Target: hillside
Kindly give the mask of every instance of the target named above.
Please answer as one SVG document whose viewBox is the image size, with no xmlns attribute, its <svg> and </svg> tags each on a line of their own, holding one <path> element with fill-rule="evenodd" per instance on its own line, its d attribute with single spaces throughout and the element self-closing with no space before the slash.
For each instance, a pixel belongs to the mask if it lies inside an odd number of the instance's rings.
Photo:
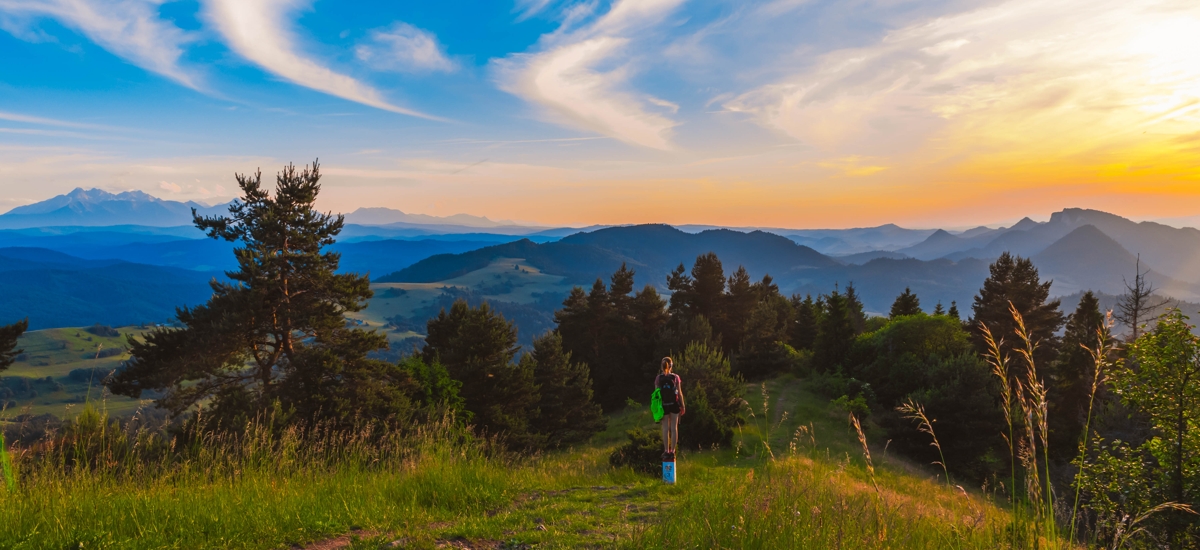
<svg viewBox="0 0 1200 550">
<path fill-rule="evenodd" d="M 216 439 L 205 457 L 165 469 L 149 467 L 125 477 L 86 468 L 77 475 L 45 476 L 46 483 L 23 488 L 0 509 L 0 546 L 14 546 L 34 532 L 46 547 L 60 548 L 81 540 L 101 540 L 114 547 L 226 547 L 231 539 L 246 547 L 322 549 L 337 548 L 805 548 L 872 547 L 885 540 L 889 548 L 994 548 L 1004 542 L 1010 514 L 970 487 L 963 493 L 936 479 L 934 470 L 897 459 L 867 426 L 873 468 L 868 469 L 864 451 L 842 411 L 807 392 L 804 382 L 788 376 L 746 388 L 758 414 L 736 433 L 733 446 L 718 450 L 679 450 L 677 485 L 664 485 L 656 476 L 610 466 L 609 456 L 630 428 L 656 429 L 644 407 L 627 409 L 610 417 L 607 430 L 581 446 L 527 458 L 489 452 L 436 426 L 407 439 L 387 439 L 366 449 L 359 440 L 336 445 L 306 445 L 293 439 L 267 445 L 253 454 L 221 454 Z M 41 498 L 53 490 L 72 498 Z M 52 468 L 27 462 L 18 466 Z"/>
<path fill-rule="evenodd" d="M 105 328 L 101 331 L 93 327 L 79 327 L 28 331 L 21 336 L 17 347 L 24 350 L 16 362 L 0 374 L 0 408 L 7 404 L 7 417 L 18 414 L 66 416 L 71 407 L 80 408 L 87 400 L 102 401 L 113 416 L 124 416 L 133 412 L 140 404 L 136 399 L 102 394 L 100 381 L 128 358 L 126 336 L 143 334 L 144 330 L 137 327 Z"/>
<path fill-rule="evenodd" d="M 162 322 L 174 316 L 176 307 L 204 302 L 212 294 L 208 282 L 221 274 L 106 260 L 84 260 L 44 249 L 0 248 L 0 317 L 5 323 L 28 317 L 31 329 L 71 326 L 84 326 L 96 323 L 118 326 L 150 322 Z"/>
</svg>

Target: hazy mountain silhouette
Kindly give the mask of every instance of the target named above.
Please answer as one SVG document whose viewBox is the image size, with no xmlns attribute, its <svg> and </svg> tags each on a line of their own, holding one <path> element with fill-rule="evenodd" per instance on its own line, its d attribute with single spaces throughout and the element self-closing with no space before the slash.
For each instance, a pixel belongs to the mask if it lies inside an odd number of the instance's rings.
<svg viewBox="0 0 1200 550">
<path fill-rule="evenodd" d="M 1099 229 L 1092 225 L 1085 225 L 1078 228 L 1032 257 L 1043 279 L 1054 279 L 1053 292 L 1057 294 L 1070 294 L 1087 290 L 1116 294 L 1124 292 L 1124 279 L 1132 279 L 1139 266 L 1137 257 Z M 1185 299 L 1195 297 L 1197 285 L 1181 282 L 1153 270 L 1152 266 L 1143 260 L 1139 268 L 1144 272 L 1149 271 L 1146 278 L 1157 287 L 1177 297 Z"/>
<path fill-rule="evenodd" d="M 719 256 L 730 274 L 741 264 L 756 278 L 768 273 L 775 277 L 787 277 L 806 269 L 840 265 L 835 260 L 783 237 L 759 231 L 744 233 L 728 230 L 714 230 L 691 234 L 666 225 L 641 225 L 610 228 L 568 236 L 556 242 L 537 244 L 527 240 L 485 248 L 464 254 L 434 256 L 403 270 L 376 279 L 381 282 L 433 282 L 445 280 L 482 268 L 498 258 L 522 258 L 546 273 L 566 276 L 571 281 L 582 284 L 609 275 L 623 263 L 637 271 L 638 285 L 648 284 L 663 287 L 668 273 L 681 263 L 689 268 L 697 256 L 712 251 Z"/>
<path fill-rule="evenodd" d="M 34 204 L 17 207 L 0 216 L 0 229 L 5 229 L 62 226 L 107 226 L 114 225 L 175 226 L 191 224 L 193 207 L 203 216 L 226 211 L 227 204 L 211 207 L 191 201 L 183 202 L 160 199 L 139 191 L 131 191 L 114 194 L 98 189 L 87 190 L 77 188 L 67 194 L 57 196 Z"/>
<path fill-rule="evenodd" d="M 386 225 L 399 223 L 427 225 L 452 225 L 479 228 L 487 228 L 520 225 L 515 222 L 507 220 L 494 221 L 487 218 L 465 214 L 458 214 L 442 217 L 420 214 L 412 214 L 393 209 L 382 207 L 363 207 L 345 215 L 347 222 L 364 225 Z"/>
</svg>

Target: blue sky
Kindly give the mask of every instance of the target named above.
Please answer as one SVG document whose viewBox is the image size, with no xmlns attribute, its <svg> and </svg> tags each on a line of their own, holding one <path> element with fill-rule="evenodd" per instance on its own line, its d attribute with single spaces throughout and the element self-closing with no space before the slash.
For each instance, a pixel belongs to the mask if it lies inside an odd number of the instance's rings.
<svg viewBox="0 0 1200 550">
<path fill-rule="evenodd" d="M 806 227 L 902 223 L 921 226 L 990 222 L 1072 206 L 1096 207 L 1139 218 L 1195 215 L 1200 176 L 1195 159 L 1200 136 L 1200 60 L 1200 9 L 1194 1 L 1027 0 L 931 1 L 540 0 L 451 2 L 347 2 L 283 0 L 0 0 L 0 211 L 81 187 L 140 189 L 162 197 L 216 201 L 233 197 L 232 174 L 322 158 L 326 175 L 323 205 L 336 211 L 379 205 L 440 216 L 459 212 L 557 224 L 665 222 Z"/>
</svg>

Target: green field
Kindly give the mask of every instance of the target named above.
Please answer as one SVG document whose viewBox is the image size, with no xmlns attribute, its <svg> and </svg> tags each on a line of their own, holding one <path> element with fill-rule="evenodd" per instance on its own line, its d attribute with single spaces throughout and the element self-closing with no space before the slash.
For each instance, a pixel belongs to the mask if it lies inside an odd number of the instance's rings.
<svg viewBox="0 0 1200 550">
<path fill-rule="evenodd" d="M 936 479 L 934 470 L 886 455 L 883 440 L 872 446 L 874 472 L 867 470 L 863 451 L 843 412 L 805 390 L 803 381 L 787 376 L 747 389 L 753 415 L 737 433 L 731 449 L 679 452 L 679 483 L 669 487 L 653 476 L 608 466 L 608 456 L 631 427 L 657 428 L 640 405 L 610 417 L 610 427 L 582 447 L 528 457 L 499 455 L 470 444 L 455 444 L 437 431 L 381 444 L 352 439 L 336 445 L 308 445 L 301 441 L 256 434 L 234 448 L 214 442 L 187 461 L 132 467 L 99 459 L 93 469 L 68 469 L 21 455 L 16 458 L 21 477 L 0 512 L 0 548 L 24 548 L 510 548 L 997 548 L 1011 541 L 1010 515 L 987 494 L 951 488 Z M 1017 534 L 1029 529 L 1018 523 Z"/>
<path fill-rule="evenodd" d="M 371 287 L 375 294 L 364 311 L 347 314 L 349 318 L 366 322 L 368 327 L 381 327 L 387 324 L 389 318 L 399 315 L 409 317 L 419 310 L 435 304 L 444 287 L 455 287 L 475 292 L 490 300 L 527 304 L 538 300 L 534 294 L 548 292 L 566 294 L 575 285 L 564 283 L 564 277 L 544 273 L 522 259 L 500 258 L 484 268 L 448 280 L 432 283 L 373 283 Z M 402 340 L 416 333 L 390 333 L 389 338 L 393 340 Z"/>
<path fill-rule="evenodd" d="M 120 336 L 102 336 L 89 332 L 87 328 L 60 328 L 26 332 L 19 340 L 18 349 L 24 349 L 24 355 L 0 375 L 11 390 L 14 386 L 29 387 L 36 396 L 24 390 L 6 398 L 0 398 L 0 403 L 9 402 L 2 417 L 10 417 L 20 414 L 53 414 L 61 417 L 70 414 L 71 408 L 76 410 L 87 401 L 103 402 L 109 413 L 115 416 L 129 415 L 140 406 L 139 400 L 109 395 L 103 392 L 100 376 L 92 377 L 91 373 L 107 373 L 129 358 L 126 348 L 126 335 L 140 335 L 146 331 L 137 327 L 122 327 L 118 329 Z M 113 352 L 104 350 L 120 350 L 118 354 L 98 357 Z M 81 369 L 89 371 L 89 376 L 83 377 Z M 77 375 L 72 378 L 71 371 L 77 371 Z"/>
</svg>

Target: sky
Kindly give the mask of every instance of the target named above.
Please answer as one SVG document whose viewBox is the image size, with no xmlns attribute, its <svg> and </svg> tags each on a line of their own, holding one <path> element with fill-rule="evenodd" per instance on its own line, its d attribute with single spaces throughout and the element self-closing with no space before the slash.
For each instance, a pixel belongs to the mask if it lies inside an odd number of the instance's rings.
<svg viewBox="0 0 1200 550">
<path fill-rule="evenodd" d="M 81 187 L 144 191 L 163 198 L 220 203 L 238 195 L 233 175 L 320 160 L 324 176 L 320 207 L 336 212 L 377 205 L 432 215 L 466 213 L 556 226 L 656 222 L 806 228 L 898 224 L 914 227 L 961 227 L 1048 214 L 1066 207 L 1096 208 L 1137 219 L 1186 219 L 1200 214 L 1200 5 L 1196 0 L 849 0 L 492 0 L 424 2 L 265 0 L 0 0 L 0 212 Z"/>
</svg>

